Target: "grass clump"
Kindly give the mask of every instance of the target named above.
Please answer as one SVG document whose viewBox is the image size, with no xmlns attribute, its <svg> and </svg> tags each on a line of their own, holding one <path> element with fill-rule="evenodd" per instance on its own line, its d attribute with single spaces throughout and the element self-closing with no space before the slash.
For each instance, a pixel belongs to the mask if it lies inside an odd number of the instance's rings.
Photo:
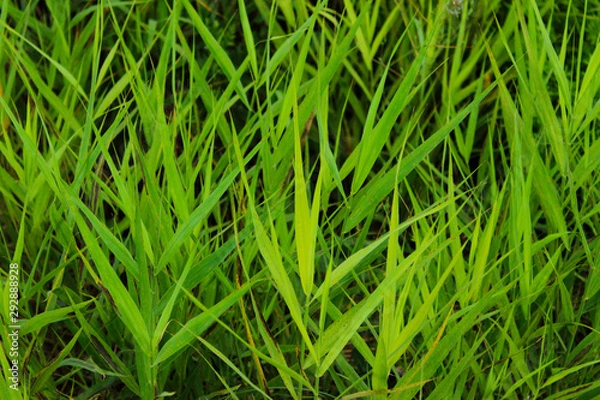
<svg viewBox="0 0 600 400">
<path fill-rule="evenodd" d="M 600 135 L 600 30 L 597 1 L 503 2 L 492 0 L 436 2 L 355 1 L 153 2 L 23 2 L 4 0 L 0 13 L 0 259 L 3 264 L 0 398 L 107 398 L 351 398 L 590 399 L 600 396 Z M 9 264 L 19 264 L 19 387 L 13 391 L 9 377 Z"/>
</svg>

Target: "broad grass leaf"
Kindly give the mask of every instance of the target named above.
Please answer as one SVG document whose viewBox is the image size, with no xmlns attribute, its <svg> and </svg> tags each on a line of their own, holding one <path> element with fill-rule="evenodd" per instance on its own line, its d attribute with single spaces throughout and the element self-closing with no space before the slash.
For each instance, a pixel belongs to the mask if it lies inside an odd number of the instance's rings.
<svg viewBox="0 0 600 400">
<path fill-rule="evenodd" d="M 251 211 L 252 215 L 252 219 L 260 252 L 264 259 L 268 269 L 272 276 L 275 284 L 279 292 L 283 298 L 290 312 L 291 316 L 299 330 L 311 354 L 315 353 L 314 349 L 305 324 L 303 321 L 301 307 L 293 285 L 283 264 L 274 229 L 272 229 L 273 235 L 273 242 L 269 239 L 265 230 L 254 208 Z"/>
<path fill-rule="evenodd" d="M 78 304 L 47 311 L 41 312 L 24 321 L 20 330 L 20 334 L 27 335 L 37 331 L 48 325 L 58 323 L 70 317 L 68 316 L 77 309 L 84 308 L 93 301 L 89 300 Z"/>
</svg>

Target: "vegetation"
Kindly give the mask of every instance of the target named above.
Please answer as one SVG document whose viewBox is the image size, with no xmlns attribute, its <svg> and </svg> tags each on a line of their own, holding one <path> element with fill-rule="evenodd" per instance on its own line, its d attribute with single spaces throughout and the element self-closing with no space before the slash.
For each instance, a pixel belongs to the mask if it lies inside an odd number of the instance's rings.
<svg viewBox="0 0 600 400">
<path fill-rule="evenodd" d="M 532 0 L 396 1 L 388 0 L 122 1 L 78 2 L 3 0 L 0 13 L 0 260 L 2 264 L 0 394 L 1 399 L 307 398 L 480 399 L 591 399 L 600 397 L 600 6 L 598 0 L 537 2 Z M 10 347 L 10 264 L 19 265 L 19 387 L 10 389 Z"/>
</svg>

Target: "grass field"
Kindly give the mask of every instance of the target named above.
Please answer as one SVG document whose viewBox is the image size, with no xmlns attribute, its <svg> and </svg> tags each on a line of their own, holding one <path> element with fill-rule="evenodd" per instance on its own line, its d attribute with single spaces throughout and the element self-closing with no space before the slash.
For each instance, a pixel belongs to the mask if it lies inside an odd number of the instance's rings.
<svg viewBox="0 0 600 400">
<path fill-rule="evenodd" d="M 0 258 L 1 266 L 0 399 L 264 399 L 600 399 L 600 1 L 468 0 L 457 1 L 315 0 L 35 1 L 1 0 L 0 5 Z"/>
</svg>

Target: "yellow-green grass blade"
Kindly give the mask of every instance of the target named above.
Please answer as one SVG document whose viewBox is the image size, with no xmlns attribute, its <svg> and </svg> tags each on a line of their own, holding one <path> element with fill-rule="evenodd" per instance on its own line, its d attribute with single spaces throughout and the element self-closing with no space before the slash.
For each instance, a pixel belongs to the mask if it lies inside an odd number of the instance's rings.
<svg viewBox="0 0 600 400">
<path fill-rule="evenodd" d="M 365 18 L 365 22 L 357 32 L 356 37 L 356 43 L 358 48 L 361 53 L 366 68 L 369 73 L 372 69 L 372 57 L 370 48 L 365 35 L 366 27 L 367 22 L 370 18 Z M 355 2 L 348 0 L 344 0 L 344 5 L 348 20 L 350 25 L 355 24 L 357 20 L 357 15 L 354 9 L 353 4 Z M 366 9 L 370 11 L 372 2 L 368 2 L 363 8 L 363 12 Z"/>
<path fill-rule="evenodd" d="M 435 345 L 424 359 L 412 369 L 406 372 L 402 379 L 397 383 L 396 387 L 407 389 L 393 398 L 401 400 L 412 400 L 422 385 L 413 386 L 414 383 L 432 378 L 444 360 L 448 355 L 463 338 L 466 332 L 472 329 L 477 322 L 491 317 L 498 311 L 482 314 L 496 303 L 504 293 L 509 290 L 512 284 L 501 288 L 497 293 L 491 293 L 480 301 L 471 305 L 450 317 L 450 321 L 457 321 L 448 329 L 440 340 L 436 340 Z"/>
<path fill-rule="evenodd" d="M 318 82 L 317 89 L 321 96 L 319 96 L 316 108 L 316 115 L 319 133 L 320 157 L 320 168 L 326 170 L 328 175 L 331 175 L 337 188 L 342 195 L 345 202 L 347 202 L 347 197 L 344 190 L 339 170 L 329 143 L 328 117 L 329 109 L 329 85 L 324 85 L 321 79 L 320 73 L 317 77 Z M 321 50 L 319 54 L 319 70 L 323 69 L 325 63 L 324 46 L 325 40 L 322 34 L 321 41 Z M 325 188 L 325 192 L 329 192 L 329 179 L 323 177 Z M 320 172 L 319 177 L 322 176 Z"/>
<path fill-rule="evenodd" d="M 192 25 L 198 32 L 214 58 L 226 76 L 231 80 L 233 79 L 236 70 L 234 65 L 227 53 L 221 46 L 204 23 L 202 19 L 188 0 L 182 0 L 183 4 L 192 20 Z M 235 89 L 246 107 L 251 108 L 247 98 L 245 89 L 240 81 L 237 81 Z"/>
<path fill-rule="evenodd" d="M 374 291 L 331 324 L 324 333 L 320 343 L 322 347 L 319 350 L 319 354 L 324 354 L 323 359 L 317 369 L 316 376 L 322 376 L 329 368 L 338 356 L 350 339 L 357 331 L 359 327 L 383 300 L 385 294 L 389 291 L 391 287 L 400 284 L 406 277 L 406 270 L 410 268 L 414 268 L 420 257 L 425 251 L 428 246 L 422 246 L 408 257 L 390 274 L 384 279 Z M 304 367 L 309 367 L 315 363 L 314 358 L 309 358 L 308 362 Z M 432 254 L 425 258 L 433 258 Z"/>
<path fill-rule="evenodd" d="M 250 59 L 251 68 L 254 75 L 256 77 L 260 76 L 258 64 L 258 58 L 256 53 L 254 37 L 252 32 L 252 28 L 249 20 L 244 0 L 238 0 L 239 16 L 243 31 L 243 34 L 247 52 Z"/>
<path fill-rule="evenodd" d="M 422 65 L 426 52 L 428 43 L 416 57 L 379 121 L 375 125 L 375 120 L 386 85 L 386 79 L 391 65 L 391 61 L 387 65 L 374 96 L 370 103 L 361 141 L 359 154 L 352 183 L 352 193 L 356 193 L 362 186 L 368 175 L 372 170 L 374 165 L 391 133 L 398 118 L 417 91 L 412 89 Z M 392 51 L 391 60 L 393 58 L 402 41 L 403 37 L 401 37 Z"/>
<path fill-rule="evenodd" d="M 96 215 L 74 194 L 70 188 L 65 190 L 69 196 L 69 201 L 73 206 L 77 207 L 77 215 L 84 214 L 91 225 L 96 231 L 100 237 L 103 243 L 107 246 L 120 262 L 122 262 L 126 269 L 136 280 L 139 278 L 138 265 L 134 258 L 126 247 Z"/>
<path fill-rule="evenodd" d="M 157 264 L 156 272 L 160 272 L 171 260 L 174 254 L 184 242 L 188 240 L 196 226 L 206 219 L 218 202 L 234 181 L 239 172 L 239 169 L 235 169 L 222 179 L 217 186 L 211 193 L 204 202 L 203 202 L 190 214 L 189 218 L 180 224 L 176 232 L 168 242 Z"/>
<path fill-rule="evenodd" d="M 245 227 L 240 233 L 237 239 L 231 238 L 217 249 L 208 251 L 208 247 L 199 248 L 199 254 L 207 254 L 200 262 L 195 263 L 193 256 L 188 259 L 193 263 L 189 267 L 189 271 L 185 272 L 188 267 L 186 265 L 179 280 L 182 288 L 187 290 L 191 290 L 201 283 L 201 281 L 212 273 L 217 268 L 222 265 L 226 258 L 231 255 L 237 245 L 242 245 L 249 235 L 251 231 L 249 227 Z M 156 314 L 161 315 L 161 319 L 166 318 L 170 315 L 169 309 L 174 305 L 176 299 L 180 297 L 180 292 L 175 296 L 174 291 L 179 291 L 179 282 L 163 294 L 162 298 L 156 307 Z M 185 273 L 185 279 L 181 279 Z"/>
<path fill-rule="evenodd" d="M 283 14 L 288 25 L 293 26 L 297 25 L 296 16 L 294 12 L 294 8 L 292 2 L 287 1 L 283 0 L 277 0 L 277 1 L 273 3 L 276 4 Z"/>
<path fill-rule="evenodd" d="M 500 192 L 498 197 L 494 200 L 492 211 L 482 232 L 481 238 L 477 241 L 476 246 L 475 258 L 469 285 L 469 296 L 472 302 L 478 301 L 484 294 L 482 292 L 483 282 L 486 274 L 492 241 L 496 233 L 498 221 L 503 204 L 504 195 L 507 190 L 507 185 L 505 185 Z M 476 229 L 480 230 L 479 225 Z"/>
<path fill-rule="evenodd" d="M 336 267 L 332 273 L 330 283 L 332 286 L 336 284 L 356 267 L 363 259 L 383 245 L 389 240 L 390 233 L 387 233 L 367 246 L 357 251 Z M 436 213 L 445 208 L 450 200 L 448 200 L 437 204 L 435 204 L 422 212 L 408 219 L 397 226 L 396 230 L 400 233 L 419 220 Z M 324 287 L 320 287 L 315 294 L 315 298 L 321 296 Z"/>
<path fill-rule="evenodd" d="M 278 121 L 274 140 L 276 141 L 280 139 L 284 131 L 290 130 L 290 121 L 293 119 L 292 127 L 295 135 L 296 124 L 299 124 L 297 107 L 298 105 L 298 94 L 305 70 L 308 52 L 311 44 L 316 18 L 314 14 L 313 17 L 307 22 L 311 22 L 306 27 L 302 37 L 302 45 L 300 51 L 295 60 L 295 66 L 291 80 L 281 106 L 281 109 L 278 114 Z M 292 110 L 294 110 L 292 118 Z"/>
<path fill-rule="evenodd" d="M 396 329 L 397 320 L 395 322 L 396 302 L 396 286 L 391 286 L 389 290 L 384 294 L 382 316 L 380 324 L 380 337 L 377 345 L 375 363 L 373 367 L 373 371 L 372 386 L 374 390 L 388 389 L 387 379 L 389 374 L 388 361 L 390 347 L 393 342 Z M 396 183 L 392 196 L 392 209 L 390 221 L 390 234 L 387 247 L 386 268 L 386 276 L 392 274 L 395 269 L 398 268 L 398 262 L 401 251 L 398 241 L 399 232 L 397 228 L 399 224 L 398 207 L 398 188 Z"/>
<path fill-rule="evenodd" d="M 248 378 L 244 372 L 232 361 L 223 352 L 206 340 L 198 333 L 194 335 L 195 339 L 196 339 L 220 359 L 231 369 L 245 382 L 254 389 L 261 395 L 263 399 L 273 399 L 269 395 Z M 231 393 L 235 396 L 235 394 Z"/>
<path fill-rule="evenodd" d="M 540 118 L 544 128 L 544 132 L 549 141 L 560 171 L 563 175 L 566 174 L 568 163 L 568 157 L 567 148 L 565 145 L 565 133 L 559 122 L 555 112 L 548 92 L 546 83 L 542 79 L 542 73 L 541 66 L 537 58 L 537 38 L 530 35 L 538 33 L 535 28 L 529 26 L 525 20 L 525 15 L 521 8 L 521 3 L 519 0 L 516 4 L 522 29 L 523 38 L 529 63 L 527 67 L 531 71 L 529 75 L 531 81 L 526 83 L 522 81 L 522 86 L 525 90 L 520 91 L 521 96 L 527 97 L 525 105 L 530 105 L 536 112 Z M 523 73 L 519 76 L 525 81 Z M 525 89 L 526 84 L 529 86 Z"/>
<path fill-rule="evenodd" d="M 271 227 L 273 240 L 270 240 L 255 209 L 251 209 L 253 223 L 260 252 L 264 259 L 268 269 L 279 292 L 283 298 L 290 312 L 291 316 L 299 330 L 310 353 L 314 356 L 315 352 L 305 324 L 302 317 L 301 307 L 293 285 L 283 264 L 274 227 Z"/>
<path fill-rule="evenodd" d="M 299 276 L 304 293 L 308 296 L 312 291 L 314 276 L 314 255 L 315 251 L 318 216 L 318 202 L 310 209 L 302 158 L 301 129 L 299 125 L 298 116 L 297 91 L 303 75 L 315 20 L 313 20 L 313 24 L 309 25 L 293 74 L 291 84 L 283 103 L 278 126 L 282 127 L 289 123 L 287 116 L 293 110 L 292 127 L 294 138 L 294 223 Z"/>
<path fill-rule="evenodd" d="M 371 44 L 370 53 L 371 57 L 375 57 L 376 54 L 383 42 L 386 41 L 388 35 L 391 29 L 394 25 L 398 23 L 399 14 L 401 11 L 400 5 L 395 5 L 393 9 L 387 16 L 384 23 L 379 30 L 377 29 L 376 35 Z"/>
<path fill-rule="evenodd" d="M 222 321 L 218 320 L 216 322 L 218 323 L 234 337 L 260 359 L 273 366 L 286 375 L 294 379 L 300 384 L 312 390 L 312 388 L 306 377 L 289 367 L 285 361 L 282 361 L 283 353 L 275 339 L 271 334 L 262 315 L 262 311 L 258 309 L 258 305 L 254 301 L 253 307 L 257 313 L 257 317 L 261 320 L 260 323 L 264 329 L 264 333 L 270 338 L 265 339 L 265 345 L 270 353 L 269 346 L 272 344 L 277 348 L 273 349 L 278 354 L 272 357 L 265 354 L 256 347 L 247 342 L 229 325 Z M 254 276 L 253 279 L 254 283 L 264 279 L 262 271 L 260 273 Z M 251 290 L 249 290 L 249 294 L 254 297 Z M 192 300 L 197 303 L 196 299 Z"/>
<path fill-rule="evenodd" d="M 47 383 L 51 379 L 53 374 L 61 365 L 64 359 L 66 359 L 77 342 L 82 331 L 80 328 L 71 339 L 60 352 L 57 358 L 56 358 L 48 365 L 42 369 L 36 378 L 30 390 L 31 395 L 35 396 Z"/>
<path fill-rule="evenodd" d="M 12 34 L 20 38 L 24 42 L 32 48 L 39 54 L 50 62 L 73 87 L 82 98 L 87 101 L 88 100 L 88 96 L 79 83 L 78 79 L 65 67 L 39 47 L 8 25 L 3 25 L 3 28 L 10 32 Z M 18 58 L 25 64 L 29 64 L 31 61 L 22 54 Z M 10 42 L 4 42 L 8 45 L 12 47 Z M 30 74 L 33 71 L 27 70 Z"/>
<path fill-rule="evenodd" d="M 23 321 L 23 323 L 19 332 L 23 335 L 27 335 L 40 330 L 41 329 L 46 326 L 57 323 L 71 317 L 68 315 L 72 313 L 76 310 L 85 307 L 93 301 L 89 300 L 84 302 L 70 306 L 63 307 L 49 311 L 45 311 L 35 315 L 28 319 Z"/>
<path fill-rule="evenodd" d="M 163 310 L 157 323 L 152 338 L 152 348 L 157 349 L 169 322 L 174 307 L 183 287 L 183 282 L 185 282 L 192 267 L 194 253 L 192 253 L 183 269 L 181 275 L 175 285 L 170 290 L 170 296 L 163 296 L 164 300 L 168 299 L 167 303 L 161 308 Z"/>
<path fill-rule="evenodd" d="M 574 183 L 574 189 L 576 190 L 582 187 L 585 183 L 590 181 L 593 176 L 600 168 L 600 138 L 597 138 L 586 150 L 574 169 L 572 174 Z"/>
<path fill-rule="evenodd" d="M 310 85 L 318 87 L 319 83 L 323 87 L 327 85 L 333 80 L 343 61 L 347 56 L 357 32 L 367 13 L 368 7 L 365 7 L 358 16 L 356 21 L 350 28 L 346 35 L 335 48 L 335 50 L 326 66 L 320 72 L 320 80 L 316 82 L 312 80 Z M 308 90 L 306 95 L 300 106 L 298 122 L 299 126 L 304 126 L 313 112 L 318 102 L 318 98 L 321 94 L 316 90 Z"/>
<path fill-rule="evenodd" d="M 568 115 L 572 114 L 573 109 L 572 104 L 571 91 L 565 70 L 564 61 L 559 58 L 547 28 L 546 28 L 548 24 L 544 23 L 537 2 L 532 0 L 529 0 L 529 5 L 535 15 L 535 19 L 537 23 L 536 29 L 537 28 L 542 37 L 543 47 L 550 62 L 551 69 L 558 84 L 559 103 L 562 108 L 566 108 Z M 563 37 L 563 41 L 566 41 L 567 37 Z M 565 129 L 569 126 L 565 124 Z"/>
<path fill-rule="evenodd" d="M 259 332 L 264 342 L 270 357 L 286 367 L 285 368 L 275 365 L 280 374 L 285 386 L 292 397 L 292 398 L 296 399 L 300 398 L 295 388 L 292 379 L 293 375 L 289 373 L 290 370 L 283 354 L 276 340 L 272 335 L 267 326 L 256 303 L 253 298 L 253 307 L 255 312 L 258 317 L 256 322 L 258 327 Z"/>
<path fill-rule="evenodd" d="M 573 400 L 593 399 L 597 397 L 600 393 L 600 380 L 592 383 L 586 383 L 571 387 L 568 388 L 559 392 L 552 393 L 546 400 L 568 400 L 575 399 Z"/>
<path fill-rule="evenodd" d="M 460 375 L 468 373 L 468 370 L 472 365 L 477 363 L 477 357 L 476 353 L 486 339 L 488 335 L 493 329 L 491 326 L 487 331 L 482 333 L 478 338 L 465 353 L 461 355 L 460 361 L 457 362 L 443 378 L 441 382 L 437 383 L 435 388 L 429 395 L 430 398 L 435 399 L 446 399 L 451 398 L 454 390 L 460 391 L 462 388 L 460 382 Z"/>
<path fill-rule="evenodd" d="M 531 280 L 533 279 L 532 256 L 532 219 L 530 207 L 530 200 L 532 196 L 532 183 L 533 171 L 530 169 L 526 179 L 523 172 L 522 157 L 521 150 L 522 150 L 520 133 L 517 129 L 515 133 L 515 138 L 513 148 L 512 188 L 510 201 L 511 211 L 513 214 L 511 220 L 512 228 L 510 234 L 512 241 L 511 248 L 515 250 L 511 256 L 517 259 L 510 264 L 519 269 L 519 275 L 522 277 L 519 283 L 523 298 L 529 298 L 530 294 Z M 530 317 L 530 311 L 528 302 L 521 302 L 523 312 L 528 320 Z M 496 217 L 492 212 L 492 218 Z"/>
<path fill-rule="evenodd" d="M 5 351 L 6 348 L 3 344 L 0 348 L 0 365 L 6 373 L 0 379 L 0 391 L 7 400 L 20 400 L 24 398 L 19 390 L 14 390 L 14 383 L 9 375 L 12 374 L 11 367 L 13 367 L 12 363 L 9 364 L 9 359 L 10 351 Z M 2 330 L 7 332 L 0 333 L 3 343 L 11 343 L 11 339 L 7 335 L 12 332 L 4 330 Z M 17 385 L 17 389 L 20 387 Z"/>
<path fill-rule="evenodd" d="M 14 48 L 11 43 L 6 42 L 14 56 L 15 61 L 17 61 L 17 70 L 29 92 L 34 93 L 40 93 L 41 97 L 35 96 L 35 101 L 41 101 L 44 97 L 49 104 L 64 120 L 71 130 L 75 132 L 79 132 L 81 128 L 81 123 L 76 117 L 72 110 L 65 106 L 60 98 L 51 89 L 40 75 L 33 61 L 25 54 Z M 34 85 L 37 90 L 32 90 Z"/>
<path fill-rule="evenodd" d="M 80 214 L 80 211 L 86 212 L 87 207 L 81 208 L 82 205 L 78 198 L 67 189 L 65 187 L 63 192 L 67 194 L 72 214 L 84 240 L 102 280 L 102 284 L 109 292 L 114 302 L 120 317 L 123 322 L 143 351 L 147 354 L 151 354 L 150 338 L 148 332 L 148 328 L 145 323 L 140 311 L 130 294 L 119 278 L 99 244 L 96 237 L 88 227 L 87 223 Z M 105 230 L 101 230 L 99 233 L 105 244 L 107 239 L 110 244 L 112 234 L 108 236 L 104 236 Z M 127 254 L 131 255 L 125 250 Z"/>
<path fill-rule="evenodd" d="M 287 57 L 287 60 L 294 55 L 293 51 L 295 46 L 304 36 L 309 27 L 314 26 L 315 20 L 317 16 L 314 14 L 290 35 L 280 44 L 278 44 L 278 48 L 268 61 L 264 72 L 261 76 L 257 83 L 257 87 L 264 85 L 267 81 L 272 79 L 277 69 Z M 276 38 L 272 38 L 274 42 Z"/>
<path fill-rule="evenodd" d="M 420 162 L 444 140 L 456 126 L 470 114 L 488 95 L 495 88 L 497 81 L 493 83 L 467 106 L 460 111 L 447 123 L 418 147 L 411 151 L 400 161 L 401 165 L 397 175 L 398 181 L 402 181 L 409 173 L 413 171 Z M 347 232 L 358 225 L 393 189 L 396 178 L 396 170 L 387 171 L 380 179 L 374 179 L 366 186 L 358 192 L 351 203 L 352 211 L 349 216 L 344 222 L 343 232 Z"/>
<path fill-rule="evenodd" d="M 304 175 L 304 164 L 302 158 L 302 149 L 300 128 L 298 125 L 298 113 L 297 104 L 294 98 L 293 107 L 294 153 L 294 197 L 295 211 L 294 215 L 295 219 L 294 223 L 299 275 L 304 292 L 308 297 L 312 293 L 312 289 L 314 280 L 314 274 L 316 239 L 318 226 L 318 218 L 320 206 L 320 191 L 322 179 L 320 173 L 313 197 L 312 209 L 309 205 L 308 200 L 307 184 Z M 294 74 L 293 86 L 291 92 L 295 94 L 297 74 L 302 74 L 303 62 L 300 62 Z M 308 48 L 306 45 L 311 37 L 312 27 L 307 35 L 305 45 L 302 49 L 301 54 L 302 59 L 305 59 Z"/>
<path fill-rule="evenodd" d="M 210 327 L 220 316 L 238 302 L 241 297 L 247 292 L 250 287 L 250 283 L 247 283 L 210 308 L 204 311 L 199 315 L 191 319 L 183 326 L 172 337 L 167 340 L 158 353 L 155 359 L 153 367 L 167 360 L 186 347 L 192 344 L 194 340 Z"/>
<path fill-rule="evenodd" d="M 463 254 L 456 254 L 444 271 L 429 294 L 423 297 L 422 304 L 414 313 L 413 317 L 400 329 L 400 333 L 394 339 L 390 345 L 387 368 L 389 368 L 397 362 L 404 354 L 410 345 L 410 341 L 422 330 L 425 323 L 431 316 L 435 314 L 434 302 L 438 301 L 438 294 L 453 270 L 458 260 Z M 443 250 L 449 243 L 448 239 L 438 246 L 440 246 L 436 253 Z M 433 243 L 435 238 L 431 238 L 428 243 Z M 425 242 L 421 247 L 427 247 Z"/>
<path fill-rule="evenodd" d="M 316 239 L 318 227 L 318 220 L 320 201 L 321 175 L 319 175 L 313 198 L 312 209 L 308 204 L 308 194 L 306 190 L 306 182 L 303 175 L 303 166 L 301 163 L 300 140 L 299 135 L 295 135 L 297 140 L 295 170 L 297 171 L 295 177 L 295 228 L 296 244 L 298 259 L 298 267 L 301 283 L 305 294 L 309 297 L 312 292 L 314 279 L 315 259 Z"/>
<path fill-rule="evenodd" d="M 589 63 L 578 91 L 575 102 L 571 135 L 574 137 L 587 128 L 594 118 L 589 119 L 589 114 L 598 115 L 598 111 L 592 114 L 591 110 L 598 110 L 597 106 L 598 102 L 594 108 L 594 99 L 598 99 L 596 95 L 600 89 L 600 36 L 596 42 L 596 46 L 594 51 L 590 58 Z"/>
<path fill-rule="evenodd" d="M 546 165 L 542 161 L 534 139 L 531 135 L 521 135 L 523 150 L 524 164 L 529 166 L 533 171 L 534 175 L 533 180 L 533 186 L 544 212 L 557 233 L 561 233 L 563 242 L 567 249 L 570 247 L 568 242 L 567 233 L 567 224 L 562 209 L 556 189 L 556 185 L 551 176 Z M 488 51 L 493 71 L 497 78 L 498 85 L 502 110 L 507 127 L 507 132 L 511 133 L 510 140 L 514 140 L 514 132 L 519 131 L 524 132 L 522 118 L 510 93 L 504 82 L 500 80 L 502 75 L 500 71 L 496 60 L 488 45 Z M 502 40 L 507 47 L 508 45 L 505 38 L 501 35 Z"/>
</svg>

